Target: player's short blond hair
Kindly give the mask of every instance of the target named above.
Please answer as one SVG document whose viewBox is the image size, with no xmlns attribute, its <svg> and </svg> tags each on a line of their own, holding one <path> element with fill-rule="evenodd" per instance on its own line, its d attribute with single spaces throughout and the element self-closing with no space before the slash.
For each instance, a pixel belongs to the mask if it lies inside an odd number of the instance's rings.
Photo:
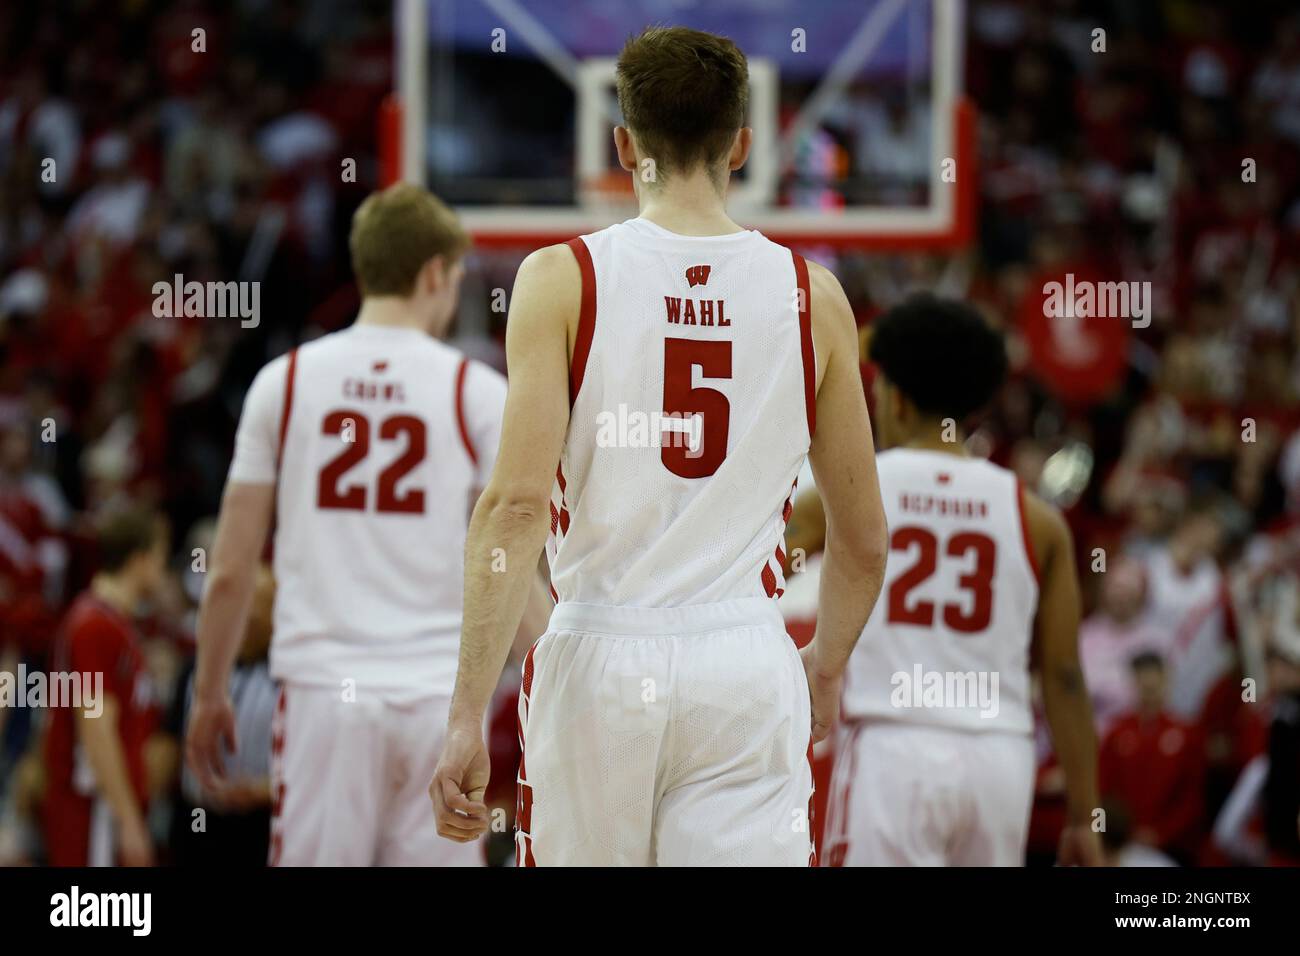
<svg viewBox="0 0 1300 956">
<path fill-rule="evenodd" d="M 430 259 L 440 255 L 451 261 L 459 259 L 470 245 L 470 240 L 453 211 L 429 191 L 412 183 L 398 183 L 367 197 L 353 217 L 349 240 L 352 267 L 363 296 L 410 296 L 419 272 Z"/>
<path fill-rule="evenodd" d="M 731 39 L 683 27 L 651 26 L 625 43 L 616 65 L 616 90 L 623 117 L 645 156 L 653 158 L 660 172 L 688 173 L 701 164 L 712 168 L 726 157 L 745 118 L 748 99 L 748 66 L 745 56 Z"/>
</svg>

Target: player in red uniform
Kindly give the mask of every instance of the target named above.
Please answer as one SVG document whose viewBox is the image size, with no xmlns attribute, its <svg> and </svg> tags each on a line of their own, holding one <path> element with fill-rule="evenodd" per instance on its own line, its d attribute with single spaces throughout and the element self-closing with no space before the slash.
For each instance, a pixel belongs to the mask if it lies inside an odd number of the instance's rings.
<svg viewBox="0 0 1300 956">
<path fill-rule="evenodd" d="M 80 686 L 80 707 L 66 699 L 55 700 L 46 743 L 47 784 L 43 817 L 49 864 L 59 866 L 110 865 L 153 865 L 154 856 L 145 816 L 147 797 L 144 749 L 155 722 L 151 688 L 132 614 L 139 603 L 155 592 L 164 578 L 168 535 L 164 521 L 149 511 L 127 510 L 108 518 L 99 535 L 100 568 L 87 590 L 77 597 L 64 619 L 54 649 L 50 688 Z M 59 680 L 60 675 L 71 675 L 73 681 Z"/>
</svg>

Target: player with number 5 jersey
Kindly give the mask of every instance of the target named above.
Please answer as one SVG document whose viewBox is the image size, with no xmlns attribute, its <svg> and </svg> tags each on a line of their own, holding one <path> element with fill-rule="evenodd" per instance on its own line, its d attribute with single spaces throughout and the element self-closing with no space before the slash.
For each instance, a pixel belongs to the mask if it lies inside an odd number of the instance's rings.
<svg viewBox="0 0 1300 956">
<path fill-rule="evenodd" d="M 884 559 L 884 529 L 858 364 L 853 318 L 839 286 L 826 270 L 729 219 L 723 206 L 728 174 L 744 162 L 752 134 L 743 125 L 747 67 L 741 51 L 724 38 L 681 28 L 652 28 L 627 43 L 618 62 L 618 94 L 627 124 L 614 132 L 621 165 L 634 176 L 640 216 L 534 254 L 519 269 L 506 333 L 510 381 L 499 462 L 472 519 L 468 542 L 464 631 L 448 743 L 430 791 L 443 834 L 454 839 L 474 838 L 486 825 L 480 793 L 489 773 L 480 721 L 523 600 L 527 571 L 546 542 L 557 608 L 525 660 L 519 707 L 522 758 L 518 772 L 517 860 L 520 865 L 807 865 L 812 857 L 810 745 L 834 720 L 843 668 L 878 590 Z M 822 625 L 801 657 L 774 603 L 783 590 L 784 532 L 797 475 L 808 457 L 833 513 Z M 511 573 L 491 574 L 486 559 L 492 546 L 505 549 Z M 658 173 L 652 182 L 638 175 L 650 159 Z"/>
</svg>

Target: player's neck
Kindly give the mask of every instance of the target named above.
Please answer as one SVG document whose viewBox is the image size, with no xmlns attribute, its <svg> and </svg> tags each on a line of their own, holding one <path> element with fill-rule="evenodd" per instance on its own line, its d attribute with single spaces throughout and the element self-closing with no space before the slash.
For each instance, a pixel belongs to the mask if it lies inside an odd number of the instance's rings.
<svg viewBox="0 0 1300 956">
<path fill-rule="evenodd" d="M 364 297 L 355 325 L 362 326 L 409 329 L 427 333 L 429 329 L 428 316 L 421 310 L 414 308 L 407 300 L 394 296 Z"/>
<path fill-rule="evenodd" d="M 680 235 L 701 237 L 730 234 L 743 231 L 726 213 L 725 200 L 707 174 L 702 171 L 690 176 L 671 180 L 654 189 L 644 188 L 639 195 L 639 216 L 669 231 Z"/>
<path fill-rule="evenodd" d="M 95 597 L 125 616 L 131 616 L 135 611 L 139 598 L 135 588 L 119 576 L 100 573 L 92 577 L 91 590 Z"/>
</svg>

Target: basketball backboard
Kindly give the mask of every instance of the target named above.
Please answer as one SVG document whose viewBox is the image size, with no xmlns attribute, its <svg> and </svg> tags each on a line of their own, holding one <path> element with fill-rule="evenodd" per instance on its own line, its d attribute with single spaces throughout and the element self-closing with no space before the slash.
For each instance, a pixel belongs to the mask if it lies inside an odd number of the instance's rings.
<svg viewBox="0 0 1300 956">
<path fill-rule="evenodd" d="M 454 205 L 480 245 L 534 246 L 564 240 L 636 214 L 630 174 L 617 167 L 611 128 L 621 120 L 614 91 L 614 68 L 623 41 L 649 24 L 685 25 L 730 36 L 750 59 L 749 125 L 755 130 L 752 155 L 727 194 L 729 211 L 736 220 L 783 242 L 833 243 L 864 248 L 951 248 L 969 241 L 974 217 L 974 116 L 961 97 L 963 0 L 624 0 L 596 5 L 559 0 L 398 0 L 399 95 L 380 140 L 388 175 L 425 183 Z"/>
</svg>

